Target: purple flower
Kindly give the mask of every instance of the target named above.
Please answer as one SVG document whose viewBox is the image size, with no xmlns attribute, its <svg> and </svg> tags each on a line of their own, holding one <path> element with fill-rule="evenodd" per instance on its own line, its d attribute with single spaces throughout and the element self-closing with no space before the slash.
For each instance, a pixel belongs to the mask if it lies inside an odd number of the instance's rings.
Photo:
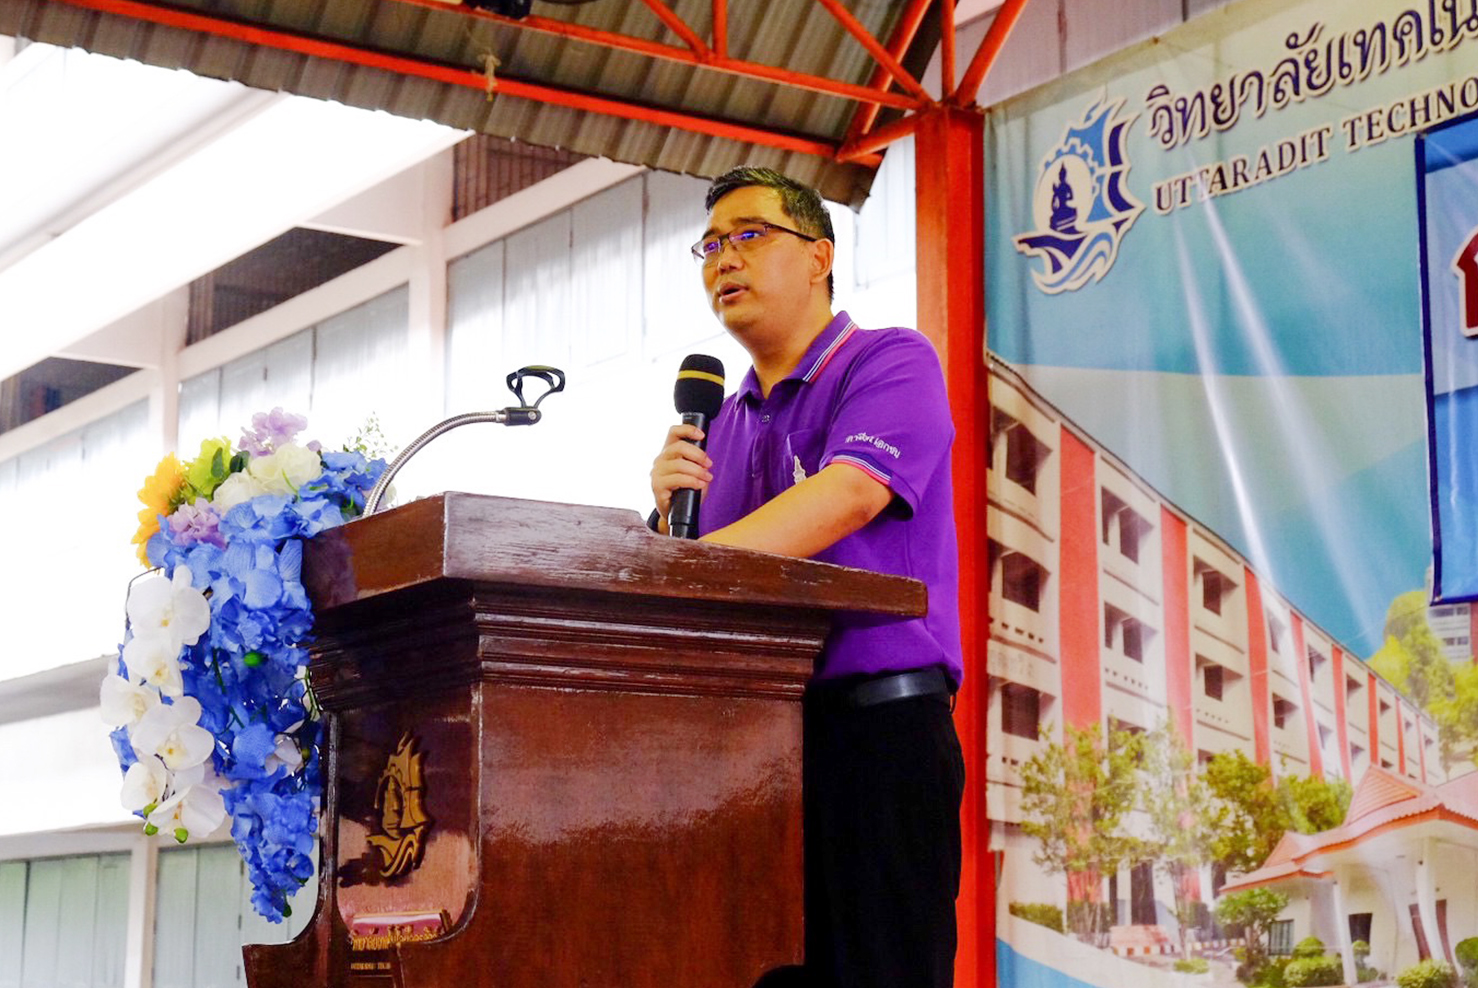
<svg viewBox="0 0 1478 988">
<path fill-rule="evenodd" d="M 268 413 L 255 413 L 252 418 L 252 429 L 243 431 L 241 449 L 256 455 L 267 455 L 282 445 L 291 442 L 298 432 L 307 427 L 307 420 L 304 416 L 287 413 L 279 406 Z"/>
<path fill-rule="evenodd" d="M 219 531 L 220 516 L 205 502 L 182 504 L 168 519 L 171 541 L 183 549 L 201 542 L 225 549 L 226 541 Z"/>
</svg>

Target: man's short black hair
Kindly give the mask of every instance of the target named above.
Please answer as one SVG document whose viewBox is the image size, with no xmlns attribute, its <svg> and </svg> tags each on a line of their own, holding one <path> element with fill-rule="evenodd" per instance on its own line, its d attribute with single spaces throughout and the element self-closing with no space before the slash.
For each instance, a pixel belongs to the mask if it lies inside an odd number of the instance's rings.
<svg viewBox="0 0 1478 988">
<path fill-rule="evenodd" d="M 780 198 L 783 212 L 794 221 L 799 232 L 836 243 L 830 216 L 818 191 L 772 169 L 754 166 L 739 166 L 713 179 L 705 198 L 705 210 L 711 212 L 716 203 L 731 192 L 747 187 L 764 187 L 776 191 Z M 827 281 L 828 297 L 834 299 L 834 276 L 829 272 Z"/>
</svg>

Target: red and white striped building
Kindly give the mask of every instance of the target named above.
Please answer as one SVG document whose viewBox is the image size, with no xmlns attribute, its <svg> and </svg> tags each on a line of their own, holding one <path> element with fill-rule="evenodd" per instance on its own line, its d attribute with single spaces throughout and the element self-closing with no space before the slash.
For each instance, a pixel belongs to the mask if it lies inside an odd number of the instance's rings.
<svg viewBox="0 0 1478 988">
<path fill-rule="evenodd" d="M 1020 766 L 1043 748 L 1043 735 L 1060 740 L 1063 725 L 1151 730 L 1168 721 L 1176 725 L 1203 763 L 1222 751 L 1241 750 L 1278 776 L 1315 774 L 1357 782 L 1372 764 L 1429 785 L 1446 781 L 1434 722 L 1415 705 L 1285 598 L 1242 554 L 1147 484 L 1130 467 L 1036 393 L 1014 370 L 992 361 L 989 483 L 990 611 L 987 792 L 993 850 L 1004 852 L 1003 898 L 1009 901 L 1064 903 L 1067 883 L 1030 862 L 1034 841 L 1020 832 Z M 1171 899 L 1146 865 L 1106 879 L 1118 924 L 1172 924 L 1163 905 Z"/>
</svg>

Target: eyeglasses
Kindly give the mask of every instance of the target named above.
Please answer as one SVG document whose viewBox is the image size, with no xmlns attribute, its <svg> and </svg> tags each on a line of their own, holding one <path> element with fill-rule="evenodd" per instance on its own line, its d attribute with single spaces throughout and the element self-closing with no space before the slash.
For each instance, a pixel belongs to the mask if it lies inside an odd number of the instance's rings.
<svg viewBox="0 0 1478 988">
<path fill-rule="evenodd" d="M 766 222 L 743 224 L 726 234 L 706 237 L 692 245 L 691 252 L 696 260 L 704 265 L 716 261 L 726 241 L 738 252 L 748 252 L 768 242 L 773 231 L 790 234 L 808 242 L 815 242 L 823 238 L 813 237 L 779 225 Z"/>
</svg>

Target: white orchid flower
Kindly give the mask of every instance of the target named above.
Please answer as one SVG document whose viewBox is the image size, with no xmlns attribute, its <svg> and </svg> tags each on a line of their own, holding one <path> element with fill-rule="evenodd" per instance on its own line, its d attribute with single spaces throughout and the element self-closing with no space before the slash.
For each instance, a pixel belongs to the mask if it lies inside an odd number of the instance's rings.
<svg viewBox="0 0 1478 988">
<path fill-rule="evenodd" d="M 130 734 L 130 741 L 138 756 L 157 755 L 170 770 L 178 771 L 199 765 L 209 758 L 214 748 L 214 739 L 210 732 L 198 725 L 201 708 L 199 701 L 193 697 L 183 696 L 170 705 L 161 704 L 146 713 Z"/>
<path fill-rule="evenodd" d="M 208 785 L 193 785 L 184 789 L 156 808 L 148 817 L 148 825 L 172 834 L 178 842 L 184 843 L 191 834 L 200 837 L 207 836 L 218 828 L 226 817 L 224 801 L 220 792 Z"/>
<path fill-rule="evenodd" d="M 182 675 L 178 659 L 181 647 L 162 634 L 155 632 L 147 634 L 136 635 L 124 645 L 123 658 L 131 676 L 155 688 L 161 693 L 173 697 L 179 697 L 183 691 Z"/>
<path fill-rule="evenodd" d="M 136 582 L 128 596 L 126 610 L 135 635 L 140 637 L 161 634 L 173 643 L 175 654 L 185 645 L 194 645 L 210 625 L 210 606 L 203 593 L 192 586 L 192 573 L 186 565 L 179 565 L 169 580 L 157 575 Z"/>
<path fill-rule="evenodd" d="M 108 673 L 100 684 L 100 712 L 103 722 L 112 727 L 122 726 L 132 728 L 147 711 L 160 702 L 158 693 L 113 673 Z"/>
<path fill-rule="evenodd" d="M 169 784 L 169 774 L 164 764 L 157 756 L 150 755 L 141 758 L 130 767 L 125 775 L 120 797 L 121 806 L 130 811 L 139 812 L 158 803 L 163 799 Z"/>
</svg>

